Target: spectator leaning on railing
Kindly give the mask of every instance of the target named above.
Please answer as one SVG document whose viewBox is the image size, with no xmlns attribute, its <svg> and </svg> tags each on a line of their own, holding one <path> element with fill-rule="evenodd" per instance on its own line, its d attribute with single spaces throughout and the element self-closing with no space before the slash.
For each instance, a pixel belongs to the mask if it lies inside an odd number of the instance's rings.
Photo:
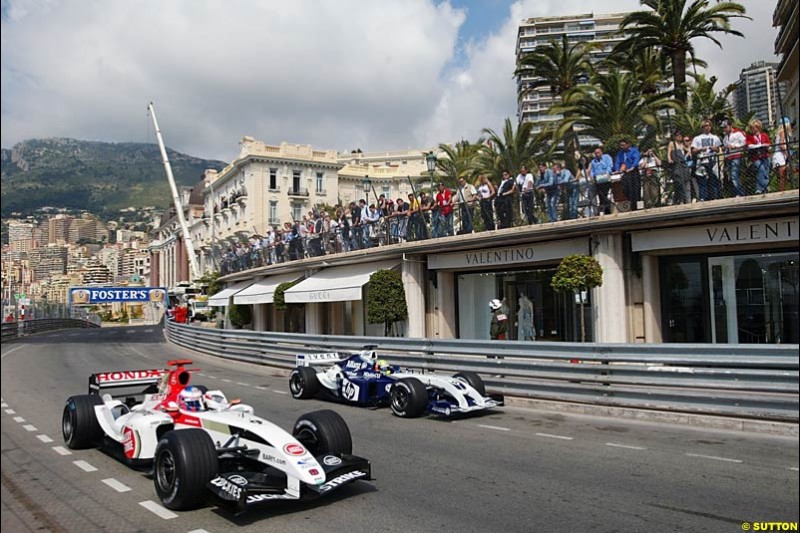
<svg viewBox="0 0 800 533">
<path fill-rule="evenodd" d="M 544 162 L 538 164 L 539 172 L 535 185 L 536 190 L 545 195 L 545 204 L 548 215 L 548 219 L 551 223 L 557 220 L 558 210 L 558 185 L 553 170 L 549 169 Z"/>
<path fill-rule="evenodd" d="M 745 196 L 744 190 L 741 184 L 742 155 L 747 143 L 745 133 L 733 126 L 732 122 L 728 120 L 723 120 L 722 125 L 724 135 L 722 143 L 725 156 L 725 160 L 728 176 L 736 196 Z"/>
<path fill-rule="evenodd" d="M 697 178 L 700 191 L 700 199 L 704 201 L 718 199 L 720 196 L 720 183 L 716 171 L 717 159 L 717 155 L 722 145 L 722 143 L 718 136 L 712 133 L 712 126 L 711 121 L 706 119 L 701 123 L 702 133 L 694 137 L 691 146 L 695 161 L 695 174 Z"/>
<path fill-rule="evenodd" d="M 611 185 L 610 176 L 613 171 L 614 165 L 613 161 L 610 155 L 603 153 L 603 149 L 600 145 L 594 148 L 594 156 L 590 163 L 590 175 L 596 186 L 596 193 L 599 198 L 599 213 L 608 213 L 610 208 L 609 195 Z"/>
<path fill-rule="evenodd" d="M 497 190 L 497 196 L 495 202 L 495 208 L 497 212 L 498 222 L 498 229 L 504 229 L 512 226 L 512 203 L 513 195 L 516 189 L 516 183 L 507 170 L 502 171 L 502 181 Z"/>
<path fill-rule="evenodd" d="M 616 155 L 614 171 L 622 173 L 622 182 L 623 190 L 631 205 L 631 210 L 637 210 L 641 192 L 641 178 L 639 170 L 640 153 L 637 147 L 631 145 L 629 139 L 623 139 L 619 141 L 619 150 Z"/>
<path fill-rule="evenodd" d="M 466 182 L 465 178 L 458 178 L 459 187 L 457 191 L 456 200 L 459 205 L 461 224 L 461 229 L 459 233 L 464 234 L 473 232 L 473 204 L 478 200 L 478 194 L 476 188 L 471 184 Z"/>
<path fill-rule="evenodd" d="M 528 224 L 534 224 L 538 222 L 534 213 L 534 176 L 528 171 L 527 167 L 522 165 L 519 173 L 516 178 L 516 184 L 517 188 L 520 192 L 521 204 L 521 210 Z"/>
<path fill-rule="evenodd" d="M 769 157 L 770 139 L 768 135 L 762 131 L 763 125 L 759 119 L 752 119 L 748 124 L 748 128 L 751 132 L 746 137 L 747 146 L 752 167 L 756 173 L 757 187 L 755 194 L 766 194 L 769 181 Z"/>
<path fill-rule="evenodd" d="M 788 165 L 791 159 L 791 155 L 789 143 L 792 139 L 792 129 L 790 120 L 787 116 L 780 120 L 780 124 L 776 131 L 774 138 L 775 145 L 772 159 L 773 167 L 777 170 L 779 181 L 779 191 L 786 191 Z"/>
<path fill-rule="evenodd" d="M 439 182 L 437 187 L 438 189 L 436 196 L 434 211 L 434 238 L 438 238 L 453 235 L 453 204 L 452 193 L 449 188 L 445 187 L 444 183 Z"/>
<path fill-rule="evenodd" d="M 492 199 L 495 195 L 495 188 L 492 182 L 484 175 L 479 175 L 479 185 L 477 191 L 480 198 L 480 204 L 481 216 L 483 221 L 484 229 L 489 230 L 494 230 L 495 228 L 493 205 Z"/>
</svg>

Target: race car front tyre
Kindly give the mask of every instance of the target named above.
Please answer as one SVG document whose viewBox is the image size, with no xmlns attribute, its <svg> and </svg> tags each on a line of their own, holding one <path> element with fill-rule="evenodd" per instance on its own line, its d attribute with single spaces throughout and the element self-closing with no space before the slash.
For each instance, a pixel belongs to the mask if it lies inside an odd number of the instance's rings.
<svg viewBox="0 0 800 533">
<path fill-rule="evenodd" d="M 217 475 L 219 467 L 218 454 L 211 438 L 205 430 L 193 428 L 169 431 L 162 436 L 156 448 L 153 467 L 153 476 L 156 493 L 165 507 L 172 510 L 186 510 L 196 508 L 205 502 L 207 483 Z"/>
<path fill-rule="evenodd" d="M 306 399 L 313 398 L 319 391 L 320 385 L 315 372 L 313 368 L 307 367 L 296 367 L 290 375 L 289 386 L 291 394 L 295 399 Z"/>
<path fill-rule="evenodd" d="M 102 441 L 104 434 L 96 415 L 94 407 L 104 403 L 98 395 L 88 394 L 68 397 L 62 416 L 62 435 L 67 446 L 72 449 L 81 449 L 98 446 Z"/>
<path fill-rule="evenodd" d="M 462 371 L 455 374 L 453 378 L 461 380 L 467 383 L 473 388 L 482 396 L 486 396 L 485 386 L 482 380 L 478 374 L 474 372 L 466 371 Z"/>
<path fill-rule="evenodd" d="M 426 410 L 428 403 L 428 395 L 426 387 L 417 378 L 403 378 L 393 384 L 390 394 L 390 407 L 394 415 L 403 418 L 415 418 L 421 416 Z"/>
<path fill-rule="evenodd" d="M 319 410 L 302 415 L 295 423 L 292 435 L 315 456 L 327 454 L 352 454 L 352 441 L 349 429 L 343 418 L 333 410 Z"/>
</svg>

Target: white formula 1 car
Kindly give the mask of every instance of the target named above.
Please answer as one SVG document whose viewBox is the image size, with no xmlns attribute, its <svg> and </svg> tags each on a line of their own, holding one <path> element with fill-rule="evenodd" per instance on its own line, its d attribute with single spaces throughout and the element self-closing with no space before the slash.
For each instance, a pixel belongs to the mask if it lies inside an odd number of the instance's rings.
<svg viewBox="0 0 800 533">
<path fill-rule="evenodd" d="M 363 406 L 380 406 L 388 404 L 394 415 L 405 418 L 418 417 L 427 412 L 439 415 L 450 416 L 475 412 L 504 405 L 503 395 L 487 395 L 483 381 L 477 373 L 464 371 L 449 376 L 433 373 L 412 372 L 379 360 L 374 350 L 366 349 L 356 353 L 330 353 L 297 355 L 295 368 L 290 375 L 290 392 L 295 399 L 311 398 L 320 395 L 332 399 Z"/>
<path fill-rule="evenodd" d="M 345 422 L 335 411 L 325 410 L 311 412 L 299 417 L 291 434 L 265 419 L 255 416 L 251 406 L 228 400 L 221 391 L 209 391 L 203 386 L 189 386 L 191 360 L 169 361 L 170 369 L 105 372 L 90 375 L 89 394 L 69 397 L 62 415 L 62 433 L 67 446 L 73 449 L 107 446 L 124 454 L 124 461 L 132 465 L 152 464 L 155 491 L 166 508 L 184 510 L 201 506 L 210 494 L 219 505 L 235 512 L 243 511 L 250 504 L 267 501 L 308 499 L 325 494 L 350 482 L 371 479 L 371 466 L 368 460 L 352 455 L 351 435 Z M 143 402 L 133 396 L 101 394 L 105 389 L 139 387 Z"/>
</svg>

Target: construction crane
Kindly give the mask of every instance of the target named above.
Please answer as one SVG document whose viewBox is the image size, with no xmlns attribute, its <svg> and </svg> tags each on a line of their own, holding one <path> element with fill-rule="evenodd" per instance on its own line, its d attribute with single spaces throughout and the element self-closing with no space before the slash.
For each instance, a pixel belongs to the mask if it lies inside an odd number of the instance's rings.
<svg viewBox="0 0 800 533">
<path fill-rule="evenodd" d="M 201 275 L 190 234 L 173 174 L 156 116 L 152 101 L 148 106 L 148 110 L 152 118 L 160 151 L 170 187 L 177 215 L 182 231 L 184 243 L 188 257 L 192 281 L 199 279 Z"/>
</svg>

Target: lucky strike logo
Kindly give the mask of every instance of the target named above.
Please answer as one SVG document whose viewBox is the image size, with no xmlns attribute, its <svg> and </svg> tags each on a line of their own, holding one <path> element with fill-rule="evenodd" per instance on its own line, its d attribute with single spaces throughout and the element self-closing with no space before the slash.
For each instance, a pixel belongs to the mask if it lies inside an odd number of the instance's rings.
<svg viewBox="0 0 800 533">
<path fill-rule="evenodd" d="M 129 427 L 125 427 L 124 432 L 123 443 L 124 453 L 127 458 L 130 459 L 134 458 L 136 450 L 136 436 L 134 430 Z"/>
<path fill-rule="evenodd" d="M 293 456 L 299 456 L 303 455 L 307 452 L 304 447 L 298 444 L 291 443 L 284 446 L 283 449 L 286 454 Z"/>
<path fill-rule="evenodd" d="M 161 371 L 157 370 L 139 370 L 137 371 L 122 371 L 99 373 L 97 377 L 98 382 L 108 382 L 121 381 L 157 378 L 161 376 Z"/>
</svg>

